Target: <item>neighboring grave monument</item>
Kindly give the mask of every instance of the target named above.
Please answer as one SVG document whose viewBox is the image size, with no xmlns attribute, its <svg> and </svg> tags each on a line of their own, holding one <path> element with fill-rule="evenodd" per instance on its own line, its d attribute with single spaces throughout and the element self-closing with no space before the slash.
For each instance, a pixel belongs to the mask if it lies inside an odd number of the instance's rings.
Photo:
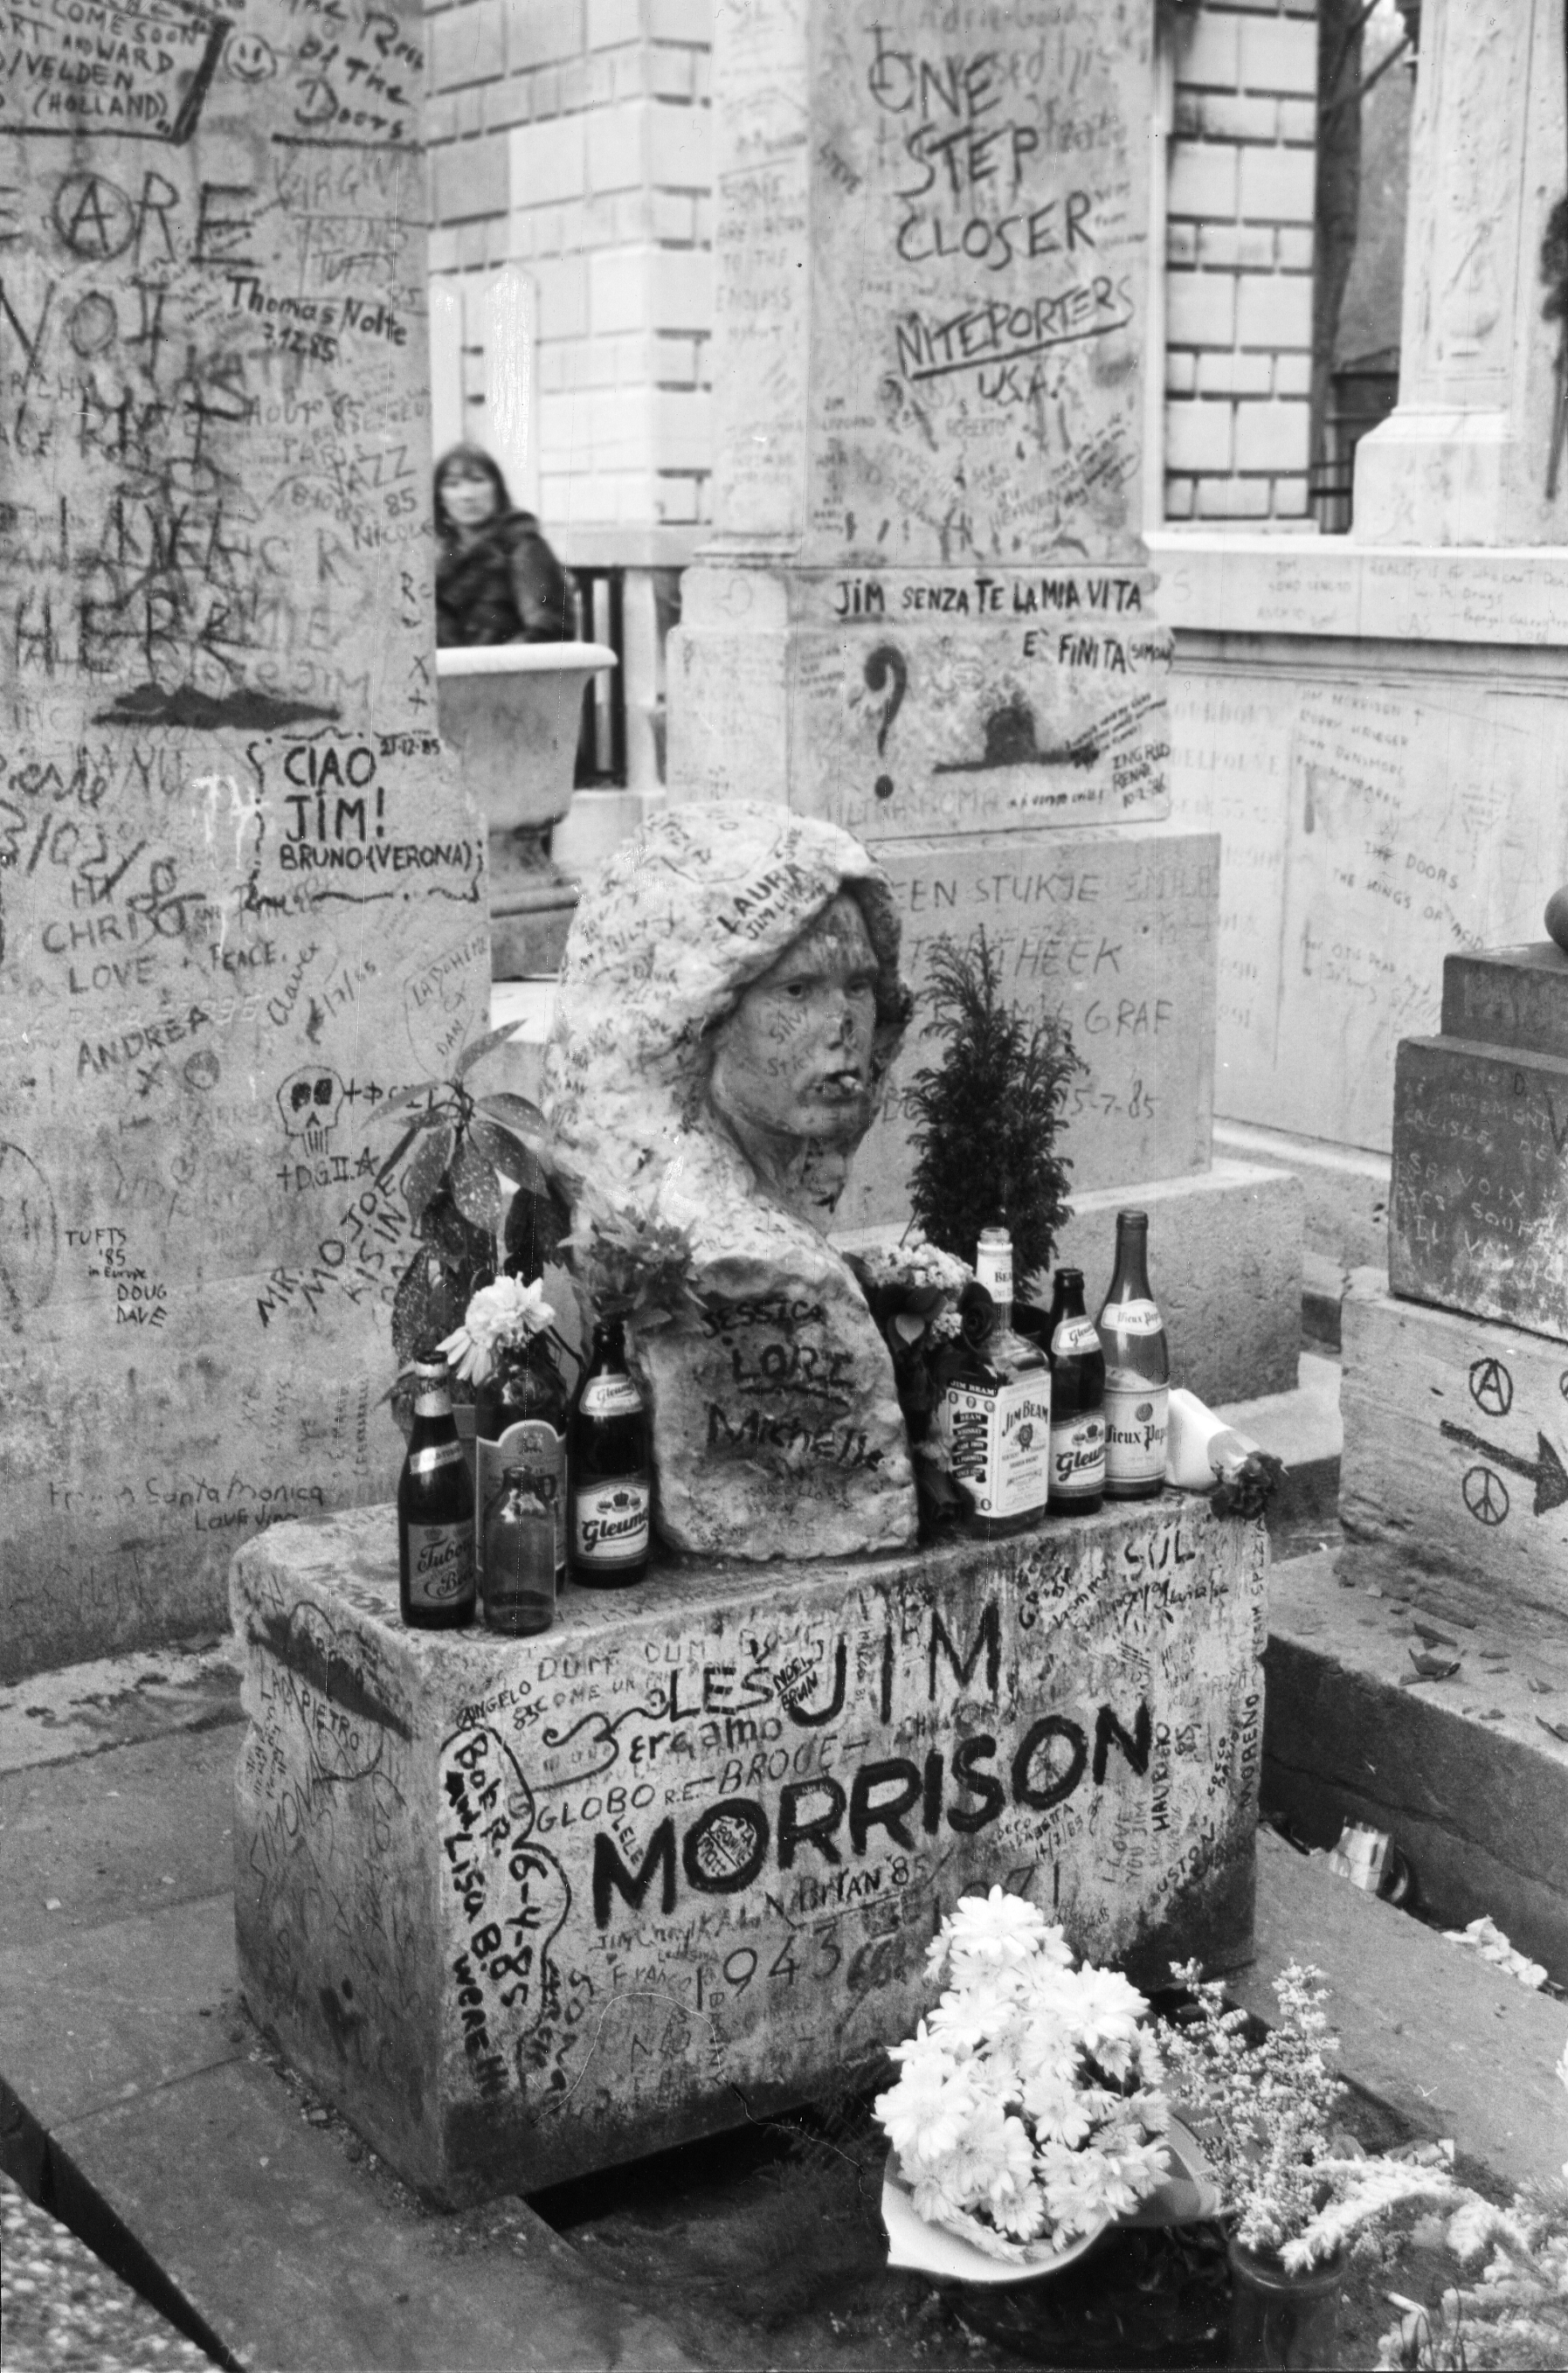
<svg viewBox="0 0 1568 2373">
<path fill-rule="evenodd" d="M 1537 1642 L 1560 1658 L 1568 1607 L 1568 1287 L 1562 1243 L 1568 1174 L 1562 1149 L 1568 1113 L 1568 956 L 1550 942 L 1450 957 L 1445 963 L 1442 1035 L 1401 1041 L 1397 1063 L 1388 1282 L 1363 1271 L 1344 1306 L 1342 1515 L 1357 1563 L 1419 1587 L 1424 1601 L 1469 1619 L 1507 1618 L 1522 1646 Z"/>
<path fill-rule="evenodd" d="M 1211 1398 L 1293 1385 L 1299 1332 L 1300 1220 L 1293 1182 L 1238 1165 L 1210 1169 L 1219 841 L 1151 829 L 1168 813 L 1165 633 L 1140 532 L 1153 17 L 1071 1 L 1044 22 L 961 0 L 935 14 L 909 0 L 815 0 L 796 13 L 719 5 L 715 31 L 717 457 L 714 536 L 685 583 L 670 674 L 672 793 L 679 799 L 767 799 L 841 825 L 868 844 L 892 882 L 918 991 L 933 937 L 986 929 L 1021 1004 L 1067 1013 L 1088 1070 L 1071 1096 L 1066 1141 L 1076 1193 L 1192 1181 L 1159 1201 L 1153 1248 L 1185 1370 Z M 910 1043 L 838 1214 L 844 1227 L 903 1222 L 911 1151 L 900 1078 L 925 1058 Z M 1225 1327 L 1223 1246 L 1241 1233 L 1260 1247 L 1246 1292 L 1271 1322 L 1242 1341 Z M 1092 1291 L 1108 1280 L 1110 1229 L 1103 1213 L 1085 1259 Z"/>
<path fill-rule="evenodd" d="M 685 1231 L 700 1311 L 635 1331 L 630 1348 L 651 1390 L 659 1532 L 672 1548 L 756 1559 L 848 1554 L 912 1543 L 917 1518 L 907 1445 L 888 1352 L 851 1270 L 825 1239 L 855 1151 L 869 1127 L 907 1018 L 910 999 L 898 973 L 899 923 L 885 877 L 847 833 L 781 808 L 738 804 L 667 809 L 617 852 L 584 895 L 568 939 L 545 1068 L 545 1107 L 559 1160 L 587 1193 L 577 1211 Z"/>
<path fill-rule="evenodd" d="M 386 1304 L 410 1244 L 401 1195 L 376 1176 L 388 1135 L 372 1128 L 387 1091 L 442 1072 L 484 1011 L 488 982 L 484 836 L 441 761 L 436 729 L 418 10 L 395 4 L 333 28 L 264 0 L 239 25 L 193 6 L 124 19 L 113 61 L 90 62 L 73 11 L 20 17 L 0 97 L 0 450 L 6 532 L 0 549 L 0 1337 L 6 1348 L 0 1468 L 5 1581 L 4 1668 L 10 1675 L 222 1621 L 229 1557 L 257 1527 L 389 1494 L 399 1442 L 379 1402 L 390 1368 Z"/>
</svg>

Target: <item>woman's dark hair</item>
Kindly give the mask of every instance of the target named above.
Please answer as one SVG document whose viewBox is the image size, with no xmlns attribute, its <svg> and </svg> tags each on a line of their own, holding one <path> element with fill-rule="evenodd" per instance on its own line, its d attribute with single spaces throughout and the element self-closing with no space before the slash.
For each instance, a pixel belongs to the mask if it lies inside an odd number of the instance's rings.
<svg viewBox="0 0 1568 2373">
<path fill-rule="evenodd" d="M 479 447 L 465 443 L 451 448 L 435 465 L 433 496 L 436 531 L 443 539 L 455 533 L 446 512 L 443 493 L 445 479 L 460 466 L 465 473 L 485 476 L 493 486 L 497 499 L 495 517 L 502 517 L 513 508 L 502 471 L 490 455 Z"/>
</svg>

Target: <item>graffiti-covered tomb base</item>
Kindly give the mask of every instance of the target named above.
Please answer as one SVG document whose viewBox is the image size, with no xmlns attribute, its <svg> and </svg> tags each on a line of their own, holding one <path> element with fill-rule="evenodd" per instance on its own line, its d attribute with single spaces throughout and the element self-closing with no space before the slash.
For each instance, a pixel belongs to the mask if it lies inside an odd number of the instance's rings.
<svg viewBox="0 0 1568 2373">
<path fill-rule="evenodd" d="M 250 1725 L 239 1774 L 235 1832 L 240 1962 L 250 2007 L 313 2080 L 410 2181 L 446 2202 L 542 2185 L 775 2109 L 844 2077 L 869 2076 L 925 2005 L 924 1953 L 939 1918 L 963 1892 L 999 1881 L 1059 1915 L 1078 1948 L 1158 1982 L 1173 1956 L 1232 1965 L 1249 1952 L 1267 1550 L 1261 1527 L 1215 1520 L 1203 1502 L 1167 1498 L 1004 1542 L 840 1563 L 682 1567 L 629 1594 L 570 1597 L 555 1630 L 534 1640 L 407 1632 L 397 1621 L 395 1526 L 389 1508 L 272 1528 L 236 1556 L 232 1586 Z"/>
</svg>

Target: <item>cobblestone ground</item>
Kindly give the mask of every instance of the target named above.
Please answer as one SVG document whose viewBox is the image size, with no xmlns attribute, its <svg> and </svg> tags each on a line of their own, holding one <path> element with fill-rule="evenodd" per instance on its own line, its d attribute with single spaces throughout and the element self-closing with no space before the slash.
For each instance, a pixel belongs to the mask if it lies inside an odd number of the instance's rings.
<svg viewBox="0 0 1568 2373">
<path fill-rule="evenodd" d="M 180 2368 L 180 2373 L 207 2373 L 209 2357 L 108 2269 L 84 2242 L 25 2196 L 10 2179 L 0 2175 L 0 2364 L 6 2373 L 146 2373 L 146 2368 Z"/>
</svg>

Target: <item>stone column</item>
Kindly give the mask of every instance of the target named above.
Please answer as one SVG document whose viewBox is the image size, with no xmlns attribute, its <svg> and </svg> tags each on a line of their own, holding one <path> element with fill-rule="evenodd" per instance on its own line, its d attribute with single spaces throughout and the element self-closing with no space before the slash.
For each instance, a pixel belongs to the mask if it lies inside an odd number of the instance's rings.
<svg viewBox="0 0 1568 2373">
<path fill-rule="evenodd" d="M 1547 0 L 1504 0 L 1480 10 L 1457 0 L 1428 0 L 1422 15 L 1416 101 L 1412 126 L 1398 406 L 1356 450 L 1354 517 L 1357 541 L 1398 544 L 1541 545 L 1568 542 L 1568 452 L 1564 453 L 1556 500 L 1546 500 L 1559 329 L 1541 318 L 1540 245 L 1551 205 L 1568 188 L 1562 16 Z"/>
<path fill-rule="evenodd" d="M 386 1303 L 411 1245 L 400 1193 L 376 1175 L 393 1134 L 376 1118 L 389 1091 L 445 1069 L 485 1008 L 488 979 L 483 833 L 443 764 L 436 739 L 419 12 L 405 0 L 329 21 L 259 0 L 240 25 L 195 7 L 142 19 L 91 6 L 20 17 L 0 101 L 0 414 L 6 528 L 0 552 L 0 1327 L 5 1661 L 13 1673 L 224 1620 L 228 1556 L 262 1525 L 387 1495 L 401 1447 L 380 1397 L 392 1374 Z"/>
<path fill-rule="evenodd" d="M 1077 1190 L 1210 1177 L 1219 843 L 1151 829 L 1167 814 L 1166 630 L 1159 624 L 1141 533 L 1153 20 L 1151 9 L 1074 0 L 1047 12 L 1001 10 L 984 0 L 811 0 L 763 11 L 720 0 L 715 36 L 717 454 L 714 537 L 684 581 L 684 623 L 670 657 L 672 796 L 773 798 L 841 824 L 872 847 L 897 885 L 916 985 L 935 936 L 986 929 L 1021 1002 L 1069 1013 L 1089 1070 L 1073 1098 L 1067 1140 Z M 908 1133 L 896 1084 L 839 1210 L 846 1225 L 902 1222 L 907 1211 Z M 907 1073 L 930 1058 L 915 1035 L 902 1060 Z"/>
</svg>

